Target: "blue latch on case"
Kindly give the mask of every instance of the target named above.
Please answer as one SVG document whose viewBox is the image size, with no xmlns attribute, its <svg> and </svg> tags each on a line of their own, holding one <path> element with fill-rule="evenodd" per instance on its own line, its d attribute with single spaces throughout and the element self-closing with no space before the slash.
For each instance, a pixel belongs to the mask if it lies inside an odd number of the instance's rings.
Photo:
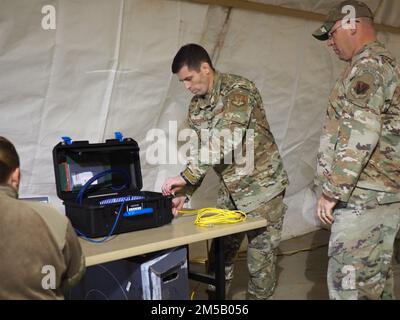
<svg viewBox="0 0 400 320">
<path fill-rule="evenodd" d="M 72 143 L 72 139 L 69 137 L 66 136 L 62 137 L 63 142 L 67 145 L 71 145 Z"/>
<path fill-rule="evenodd" d="M 115 132 L 115 139 L 120 140 L 118 141 L 123 142 L 123 136 L 121 132 Z"/>
</svg>

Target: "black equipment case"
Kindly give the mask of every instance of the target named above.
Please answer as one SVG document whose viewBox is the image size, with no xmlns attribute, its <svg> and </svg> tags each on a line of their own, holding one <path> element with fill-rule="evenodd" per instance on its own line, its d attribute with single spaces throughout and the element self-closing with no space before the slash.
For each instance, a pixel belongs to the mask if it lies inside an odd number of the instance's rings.
<svg viewBox="0 0 400 320">
<path fill-rule="evenodd" d="M 172 212 L 172 199 L 164 196 L 160 193 L 142 191 L 142 179 L 139 154 L 139 146 L 132 138 L 106 140 L 106 143 L 91 144 L 87 141 L 77 141 L 73 142 L 68 138 L 56 145 L 53 150 L 53 156 L 57 193 L 58 197 L 63 200 L 67 216 L 78 234 L 85 237 L 93 238 L 107 236 L 161 226 L 170 223 L 173 217 Z"/>
</svg>

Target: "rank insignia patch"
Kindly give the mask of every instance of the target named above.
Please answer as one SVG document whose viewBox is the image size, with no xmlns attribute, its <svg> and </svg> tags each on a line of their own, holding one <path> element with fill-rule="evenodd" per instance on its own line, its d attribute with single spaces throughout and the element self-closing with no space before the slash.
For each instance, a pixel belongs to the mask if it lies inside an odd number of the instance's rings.
<svg viewBox="0 0 400 320">
<path fill-rule="evenodd" d="M 248 96 L 244 94 L 237 93 L 233 95 L 231 99 L 231 103 L 237 107 L 242 107 L 246 105 L 247 105 L 248 101 Z"/>
</svg>

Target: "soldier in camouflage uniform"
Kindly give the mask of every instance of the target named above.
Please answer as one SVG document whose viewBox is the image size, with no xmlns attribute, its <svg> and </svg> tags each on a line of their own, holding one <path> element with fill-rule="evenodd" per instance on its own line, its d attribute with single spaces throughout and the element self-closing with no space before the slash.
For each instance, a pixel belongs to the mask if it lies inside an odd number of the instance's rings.
<svg viewBox="0 0 400 320">
<path fill-rule="evenodd" d="M 164 196 L 178 191 L 190 196 L 201 183 L 209 169 L 213 168 L 220 179 L 220 188 L 218 200 L 218 208 L 241 210 L 251 216 L 263 216 L 269 221 L 267 227 L 247 232 L 248 241 L 247 260 L 250 277 L 248 288 L 248 299 L 268 299 L 273 293 L 276 283 L 276 250 L 280 242 L 283 219 L 286 209 L 283 199 L 288 180 L 277 146 L 268 124 L 261 96 L 253 83 L 245 78 L 236 75 L 220 73 L 214 69 L 208 54 L 201 46 L 190 44 L 181 48 L 174 59 L 172 70 L 194 95 L 189 107 L 189 123 L 200 139 L 204 130 L 209 133 L 210 138 L 208 146 L 214 162 L 204 161 L 199 157 L 190 158 L 184 170 L 179 177 L 167 179 L 162 188 Z M 237 234 L 224 238 L 224 248 L 225 272 L 228 287 L 232 279 L 234 259 L 246 234 Z M 237 150 L 254 152 L 254 162 L 250 169 L 231 157 Z M 175 215 L 183 206 L 185 197 L 179 196 L 173 202 Z M 220 132 L 228 132 L 227 143 L 221 143 Z M 235 131 L 241 139 L 233 139 Z M 199 153 L 205 146 L 201 140 Z M 210 261 L 210 272 L 213 268 L 213 261 Z M 252 137 L 249 141 L 244 138 L 249 135 Z"/>
<path fill-rule="evenodd" d="M 393 253 L 393 244 L 400 225 L 400 68 L 394 57 L 377 39 L 373 24 L 373 13 L 364 3 L 356 1 L 344 1 L 330 11 L 324 25 L 313 34 L 317 39 L 328 42 L 340 59 L 348 62 L 348 66 L 337 82 L 331 94 L 318 156 L 317 182 L 322 186 L 323 194 L 317 204 L 317 213 L 322 222 L 332 225 L 329 249 L 328 286 L 331 299 L 393 299 L 393 276 L 391 264 Z"/>
</svg>

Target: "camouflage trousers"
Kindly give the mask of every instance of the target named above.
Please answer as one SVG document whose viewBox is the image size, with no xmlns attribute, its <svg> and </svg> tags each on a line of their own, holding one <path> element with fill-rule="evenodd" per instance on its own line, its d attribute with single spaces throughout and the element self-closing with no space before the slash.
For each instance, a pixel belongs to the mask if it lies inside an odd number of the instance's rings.
<svg viewBox="0 0 400 320">
<path fill-rule="evenodd" d="M 232 235 L 222 238 L 222 245 L 225 264 L 226 294 L 229 291 L 233 277 L 235 259 L 240 248 L 242 242 L 246 236 L 248 240 L 247 255 L 247 265 L 249 273 L 249 278 L 247 298 L 250 299 L 262 300 L 270 298 L 273 293 L 277 283 L 276 266 L 276 250 L 279 246 L 284 216 L 287 207 L 283 202 L 283 195 L 279 195 L 261 207 L 247 214 L 250 217 L 265 217 L 268 221 L 267 227 Z M 208 273 L 213 273 L 215 264 L 214 261 L 214 242 L 211 242 Z M 235 209 L 232 203 L 225 201 L 223 206 L 228 209 Z M 221 205 L 222 199 L 219 197 L 219 205 Z"/>
<path fill-rule="evenodd" d="M 378 205 L 372 209 L 339 209 L 334 211 L 334 222 L 332 226 L 329 248 L 328 281 L 329 297 L 336 300 L 394 299 L 394 283 L 392 267 L 393 250 L 394 242 L 400 226 L 400 203 L 386 205 Z"/>
</svg>

